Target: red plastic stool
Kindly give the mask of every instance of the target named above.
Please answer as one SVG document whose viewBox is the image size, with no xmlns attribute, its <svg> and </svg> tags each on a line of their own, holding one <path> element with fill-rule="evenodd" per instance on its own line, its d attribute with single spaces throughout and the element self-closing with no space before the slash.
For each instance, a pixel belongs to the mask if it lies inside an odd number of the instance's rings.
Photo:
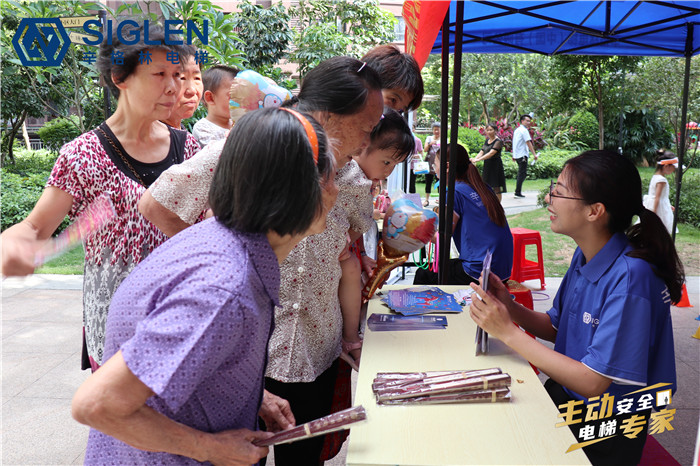
<svg viewBox="0 0 700 466">
<path fill-rule="evenodd" d="M 515 301 L 521 304 L 528 309 L 534 309 L 534 304 L 531 290 L 520 283 L 511 279 L 506 284 L 507 289 L 513 296 Z M 530 364 L 535 373 L 539 375 L 539 370 L 534 365 Z M 535 339 L 535 336 L 530 333 L 525 331 L 526 334 Z"/>
<path fill-rule="evenodd" d="M 522 228 L 511 228 L 511 232 L 513 237 L 513 264 L 511 274 L 511 279 L 518 282 L 522 282 L 531 279 L 539 279 L 541 284 L 541 289 L 545 289 L 544 271 L 544 267 L 542 251 L 541 237 L 538 231 Z M 535 245 L 537 249 L 538 262 L 534 262 L 526 259 L 526 245 Z"/>
<path fill-rule="evenodd" d="M 516 281 L 511 279 L 506 284 L 508 291 L 514 296 L 514 300 L 529 309 L 534 309 L 534 304 L 531 290 L 520 283 Z"/>
</svg>

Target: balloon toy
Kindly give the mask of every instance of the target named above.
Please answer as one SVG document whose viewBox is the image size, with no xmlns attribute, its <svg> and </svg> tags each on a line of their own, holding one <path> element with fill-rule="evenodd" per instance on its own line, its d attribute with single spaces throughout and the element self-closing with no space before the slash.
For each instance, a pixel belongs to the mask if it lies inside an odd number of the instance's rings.
<svg viewBox="0 0 700 466">
<path fill-rule="evenodd" d="M 279 107 L 284 101 L 291 98 L 291 93 L 286 89 L 279 86 L 272 80 L 262 76 L 256 72 L 251 70 L 244 70 L 237 74 L 230 89 L 230 97 L 229 106 L 231 119 L 235 123 L 240 117 L 248 111 L 263 108 Z"/>
<path fill-rule="evenodd" d="M 365 300 L 369 300 L 380 286 L 388 277 L 390 271 L 407 261 L 409 254 L 416 251 L 432 240 L 437 230 L 438 220 L 437 214 L 430 210 L 425 210 L 406 198 L 400 198 L 392 203 L 388 208 L 384 219 L 382 236 L 377 249 L 377 266 L 363 289 L 363 296 Z"/>
</svg>

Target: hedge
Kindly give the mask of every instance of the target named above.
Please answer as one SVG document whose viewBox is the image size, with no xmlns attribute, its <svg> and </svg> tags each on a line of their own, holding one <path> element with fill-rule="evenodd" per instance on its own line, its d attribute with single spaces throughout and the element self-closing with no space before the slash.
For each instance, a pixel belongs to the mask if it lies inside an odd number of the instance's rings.
<svg viewBox="0 0 700 466">
<path fill-rule="evenodd" d="M 599 141 L 599 127 L 597 118 L 589 112 L 583 111 L 579 111 L 569 119 L 569 125 L 573 134 L 575 139 L 579 140 L 585 144 L 590 148 L 597 148 Z"/>
<path fill-rule="evenodd" d="M 78 124 L 77 116 L 72 115 L 69 117 L 62 117 L 56 118 L 45 123 L 37 132 L 44 146 L 51 151 L 56 152 L 66 143 L 78 137 L 81 133 Z"/>
<path fill-rule="evenodd" d="M 56 155 L 47 150 L 34 151 L 23 149 L 16 152 L 15 157 L 16 163 L 3 166 L 0 170 L 2 178 L 2 188 L 0 192 L 0 230 L 4 230 L 26 218 L 38 200 L 42 193 L 51 170 L 55 162 Z M 69 223 L 67 216 L 58 228 L 57 233 L 63 230 Z"/>
</svg>

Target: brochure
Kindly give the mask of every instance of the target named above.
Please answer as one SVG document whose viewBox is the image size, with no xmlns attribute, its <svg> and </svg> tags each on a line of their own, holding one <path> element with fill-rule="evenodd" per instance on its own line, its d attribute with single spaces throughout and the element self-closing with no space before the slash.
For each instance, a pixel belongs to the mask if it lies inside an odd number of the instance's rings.
<svg viewBox="0 0 700 466">
<path fill-rule="evenodd" d="M 397 290 L 392 290 L 388 291 L 382 301 L 393 310 L 404 315 L 416 315 L 432 313 L 459 313 L 464 311 L 452 294 L 447 293 L 436 287 L 426 287 L 420 287 Z"/>
<path fill-rule="evenodd" d="M 367 324 L 371 331 L 389 331 L 420 330 L 445 329 L 447 326 L 447 318 L 444 316 L 409 316 L 389 314 L 380 314 L 372 313 L 368 319 Z"/>
<path fill-rule="evenodd" d="M 382 405 L 484 402 L 511 401 L 510 389 L 511 379 L 510 374 L 502 373 L 500 367 L 480 370 L 435 372 L 399 373 L 378 373 L 373 382 L 372 387 L 378 404 Z"/>
<path fill-rule="evenodd" d="M 481 327 L 477 326 L 476 337 L 475 335 L 476 351 L 476 355 L 484 354 L 488 353 L 488 333 L 484 331 Z M 482 287 L 484 291 L 488 291 L 488 281 L 490 273 L 492 258 L 492 254 L 490 250 L 488 250 L 483 261 L 482 274 Z"/>
<path fill-rule="evenodd" d="M 258 446 L 268 446 L 289 443 L 322 435 L 336 431 L 349 429 L 349 425 L 362 421 L 366 419 L 366 413 L 363 405 L 340 411 L 293 428 L 282 431 L 269 438 L 253 442 Z"/>
</svg>

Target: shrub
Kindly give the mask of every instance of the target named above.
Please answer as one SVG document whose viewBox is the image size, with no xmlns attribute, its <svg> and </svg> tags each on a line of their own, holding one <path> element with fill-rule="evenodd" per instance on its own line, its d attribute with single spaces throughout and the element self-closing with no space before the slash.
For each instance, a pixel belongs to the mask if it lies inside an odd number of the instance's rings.
<svg viewBox="0 0 700 466">
<path fill-rule="evenodd" d="M 639 110 L 634 110 L 623 113 L 622 141 L 624 153 L 632 158 L 636 163 L 641 163 L 645 160 L 651 165 L 655 163 L 656 150 L 663 147 L 669 147 L 673 144 L 672 131 L 668 131 L 657 112 L 646 108 Z M 619 117 L 607 120 L 605 132 L 605 148 L 617 151 L 620 134 Z"/>
<path fill-rule="evenodd" d="M 528 179 L 556 179 L 560 173 L 565 162 L 569 159 L 579 154 L 579 151 L 571 151 L 556 149 L 558 150 L 550 150 L 542 151 L 538 160 L 535 164 L 528 167 Z M 518 166 L 512 159 L 512 153 L 504 153 L 502 157 L 504 165 L 505 176 L 512 179 L 517 176 Z"/>
<path fill-rule="evenodd" d="M 36 174 L 46 174 L 47 177 L 55 163 L 57 155 L 45 149 L 39 150 L 31 150 L 24 147 L 18 147 L 15 152 L 15 164 L 6 164 L 3 168 L 3 173 L 13 173 L 21 175 Z"/>
<path fill-rule="evenodd" d="M 42 193 L 56 157 L 47 150 L 35 151 L 25 149 L 16 153 L 16 164 L 2 167 L 0 171 L 2 178 L 2 188 L 0 192 L 0 227 L 2 231 L 23 220 L 32 210 Z M 67 216 L 58 228 L 57 233 L 63 230 L 69 223 Z"/>
<path fill-rule="evenodd" d="M 481 135 L 479 131 L 475 129 L 463 127 L 458 127 L 458 140 L 460 144 L 466 148 L 469 155 L 473 157 L 476 156 L 481 149 L 484 143 L 485 137 Z"/>
<path fill-rule="evenodd" d="M 585 111 L 580 111 L 572 116 L 569 121 L 570 131 L 572 138 L 581 142 L 590 148 L 598 148 L 599 131 L 598 122 L 595 116 L 589 112 Z"/>
<path fill-rule="evenodd" d="M 66 143 L 76 138 L 81 134 L 79 129 L 77 116 L 73 115 L 69 117 L 60 117 L 52 120 L 46 123 L 38 130 L 38 134 L 44 145 L 47 149 L 54 152 L 58 152 L 61 147 Z"/>
</svg>

